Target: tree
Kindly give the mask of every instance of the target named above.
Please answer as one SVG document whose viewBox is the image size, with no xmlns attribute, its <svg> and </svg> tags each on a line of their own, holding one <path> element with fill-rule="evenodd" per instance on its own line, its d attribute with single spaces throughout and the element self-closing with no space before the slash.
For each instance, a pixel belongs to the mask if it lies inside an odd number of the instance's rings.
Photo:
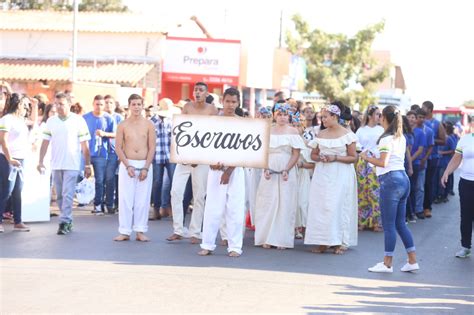
<svg viewBox="0 0 474 315">
<path fill-rule="evenodd" d="M 467 100 L 469 101 L 465 101 L 463 104 L 463 106 L 471 108 L 474 108 L 474 100 Z"/>
<path fill-rule="evenodd" d="M 68 0 L 12 0 L 9 4 L 11 9 L 30 10 L 44 10 L 67 11 L 73 11 L 73 3 Z M 128 12 L 128 7 L 123 5 L 121 0 L 81 0 L 79 4 L 79 11 L 87 11 L 110 12 Z"/>
<path fill-rule="evenodd" d="M 376 99 L 373 95 L 375 87 L 389 75 L 389 65 L 376 65 L 375 61 L 371 56 L 371 47 L 376 35 L 383 31 L 385 22 L 383 21 L 358 31 L 352 38 L 340 33 L 333 34 L 317 29 L 311 30 L 309 24 L 299 15 L 294 15 L 292 19 L 295 26 L 295 33 L 287 31 L 286 41 L 290 53 L 301 55 L 306 60 L 307 68 L 307 79 L 306 90 L 310 92 L 317 91 L 330 101 L 340 100 L 349 105 L 359 104 L 361 109 L 374 103 Z"/>
</svg>

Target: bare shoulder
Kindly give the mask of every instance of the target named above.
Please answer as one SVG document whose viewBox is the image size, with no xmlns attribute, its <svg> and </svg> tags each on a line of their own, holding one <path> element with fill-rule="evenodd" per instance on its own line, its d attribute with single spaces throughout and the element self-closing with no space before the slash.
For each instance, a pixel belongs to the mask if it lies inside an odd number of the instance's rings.
<svg viewBox="0 0 474 315">
<path fill-rule="evenodd" d="M 209 103 L 206 104 L 207 108 L 207 112 L 208 110 L 210 114 L 215 115 L 219 112 L 218 111 L 216 107 L 217 106 L 212 105 L 214 104 L 207 104 Z"/>
<path fill-rule="evenodd" d="M 321 138 L 325 138 L 327 137 L 328 129 L 322 129 L 324 130 L 320 130 L 320 131 L 316 137 Z"/>
<path fill-rule="evenodd" d="M 192 102 L 188 102 L 183 106 L 182 113 L 183 114 L 187 114 L 190 110 L 191 109 L 193 108 L 193 104 Z"/>
<path fill-rule="evenodd" d="M 151 129 L 155 130 L 155 127 L 152 121 L 147 119 L 146 118 L 146 123 L 148 128 L 153 128 Z"/>
<path fill-rule="evenodd" d="M 300 133 L 297 128 L 289 126 L 288 127 L 288 134 L 295 135 L 299 135 Z"/>
</svg>

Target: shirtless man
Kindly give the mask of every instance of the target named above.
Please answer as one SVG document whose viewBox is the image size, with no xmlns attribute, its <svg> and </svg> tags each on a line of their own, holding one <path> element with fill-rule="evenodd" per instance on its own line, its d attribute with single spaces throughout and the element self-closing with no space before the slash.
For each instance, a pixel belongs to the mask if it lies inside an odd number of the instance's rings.
<svg viewBox="0 0 474 315">
<path fill-rule="evenodd" d="M 119 235 L 113 239 L 116 241 L 129 241 L 132 230 L 136 232 L 136 240 L 145 242 L 151 240 L 143 233 L 147 233 L 148 212 L 151 194 L 152 184 L 152 162 L 154 157 L 156 136 L 154 127 L 151 121 L 142 116 L 143 106 L 143 101 L 142 97 L 136 94 L 132 94 L 128 100 L 130 112 L 130 116 L 119 125 L 117 129 L 116 140 L 116 153 L 121 163 L 119 169 Z"/>
<path fill-rule="evenodd" d="M 172 183 L 171 199 L 173 218 L 173 234 L 166 239 L 169 241 L 181 240 L 184 236 L 183 211 L 183 199 L 186 183 L 190 175 L 192 176 L 193 204 L 193 210 L 189 228 L 189 233 L 192 244 L 199 244 L 201 237 L 201 228 L 203 220 L 207 181 L 209 166 L 205 165 L 188 165 L 178 164 L 175 170 Z M 195 101 L 187 103 L 182 110 L 182 114 L 193 115 L 217 115 L 217 110 L 214 105 L 206 103 L 206 98 L 208 94 L 208 85 L 202 82 L 199 82 L 194 85 L 193 96 Z"/>
</svg>

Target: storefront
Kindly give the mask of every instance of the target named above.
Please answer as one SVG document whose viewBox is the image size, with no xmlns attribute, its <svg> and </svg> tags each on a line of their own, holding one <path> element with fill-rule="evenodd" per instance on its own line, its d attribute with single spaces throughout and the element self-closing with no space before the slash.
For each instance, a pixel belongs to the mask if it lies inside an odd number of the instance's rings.
<svg viewBox="0 0 474 315">
<path fill-rule="evenodd" d="M 192 91 L 194 83 L 201 81 L 209 85 L 209 92 L 222 95 L 223 91 L 226 86 L 239 86 L 240 64 L 240 51 L 241 45 L 239 40 L 202 39 L 167 37 L 165 47 L 163 54 L 163 62 L 162 81 L 160 98 L 166 97 L 171 99 L 174 103 L 188 98 L 192 99 Z"/>
</svg>

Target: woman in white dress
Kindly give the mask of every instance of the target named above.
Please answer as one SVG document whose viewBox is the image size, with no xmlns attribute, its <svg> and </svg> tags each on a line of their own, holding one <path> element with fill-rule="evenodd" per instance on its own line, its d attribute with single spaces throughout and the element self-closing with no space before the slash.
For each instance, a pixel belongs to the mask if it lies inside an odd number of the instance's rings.
<svg viewBox="0 0 474 315">
<path fill-rule="evenodd" d="M 302 239 L 306 225 L 309 200 L 310 184 L 314 169 L 314 162 L 311 158 L 311 148 L 308 147 L 301 150 L 299 159 L 297 164 L 298 168 L 298 197 L 296 217 L 295 228 L 295 237 L 298 239 Z M 303 122 L 302 120 L 303 128 L 302 135 L 304 139 L 305 143 L 307 143 L 315 139 L 319 131 L 319 126 L 314 126 L 315 118 L 315 112 L 312 106 L 306 106 L 301 110 Z"/>
<path fill-rule="evenodd" d="M 274 108 L 274 118 L 276 123 L 271 130 L 269 154 L 269 168 L 264 171 L 257 190 L 257 195 L 255 211 L 255 245 L 267 248 L 276 247 L 279 249 L 294 248 L 294 232 L 297 201 L 297 172 L 295 166 L 298 160 L 300 154 L 300 150 L 306 147 L 302 138 L 299 134 L 297 130 L 289 125 L 289 106 L 285 104 L 276 104 Z"/>
<path fill-rule="evenodd" d="M 317 138 L 308 144 L 314 148 L 310 156 L 316 163 L 315 169 L 311 183 L 307 223 L 304 243 L 320 245 L 313 252 L 322 253 L 330 247 L 335 247 L 334 254 L 343 254 L 348 247 L 357 245 L 357 182 L 353 163 L 357 161 L 356 144 L 356 135 L 340 125 L 339 120 L 344 104 L 326 106 L 322 112 L 322 120 L 326 129 L 320 131 Z"/>
</svg>

